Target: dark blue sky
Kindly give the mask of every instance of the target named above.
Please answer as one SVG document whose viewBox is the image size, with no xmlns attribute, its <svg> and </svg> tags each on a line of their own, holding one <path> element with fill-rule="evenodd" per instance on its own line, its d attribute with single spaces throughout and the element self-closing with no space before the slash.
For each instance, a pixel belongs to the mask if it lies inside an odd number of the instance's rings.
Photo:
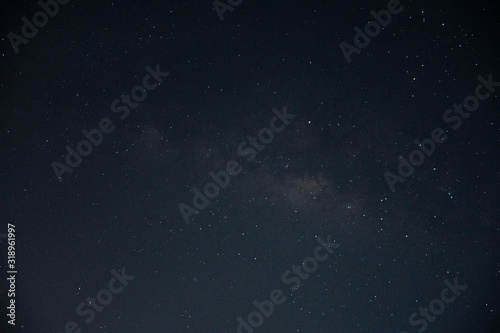
<svg viewBox="0 0 500 333">
<path fill-rule="evenodd" d="M 7 332 L 264 332 L 348 333 L 497 332 L 499 304 L 499 132 L 498 5 L 490 1 L 401 1 L 341 2 L 220 0 L 216 10 L 211 1 L 71 1 L 52 2 L 45 17 L 37 1 L 15 1 L 2 10 L 0 132 L 0 235 L 8 233 L 8 223 L 15 225 L 16 279 L 16 327 L 7 323 L 7 305 L 10 300 L 7 270 L 8 240 L 0 237 L 2 325 Z"/>
</svg>

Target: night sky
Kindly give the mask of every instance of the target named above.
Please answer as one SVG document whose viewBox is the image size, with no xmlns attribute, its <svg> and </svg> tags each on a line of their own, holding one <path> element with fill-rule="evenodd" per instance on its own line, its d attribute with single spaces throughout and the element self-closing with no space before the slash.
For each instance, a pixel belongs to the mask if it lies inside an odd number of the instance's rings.
<svg viewBox="0 0 500 333">
<path fill-rule="evenodd" d="M 272 1 L 237 0 L 203 1 L 122 1 L 14 0 L 2 5 L 0 99 L 0 274 L 1 332 L 54 333 L 118 332 L 271 333 L 347 333 L 500 332 L 500 261 L 499 154 L 500 132 L 499 3 L 494 1 Z M 15 250 L 15 293 L 8 264 L 9 243 Z M 8 316 L 10 300 L 15 299 L 15 327 Z"/>
</svg>

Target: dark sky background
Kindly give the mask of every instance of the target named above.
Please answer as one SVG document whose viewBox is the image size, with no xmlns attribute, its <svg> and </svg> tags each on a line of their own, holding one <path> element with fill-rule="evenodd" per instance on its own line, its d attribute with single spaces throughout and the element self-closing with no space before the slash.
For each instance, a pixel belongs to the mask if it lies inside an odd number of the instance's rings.
<svg viewBox="0 0 500 333">
<path fill-rule="evenodd" d="M 0 99 L 0 233 L 7 233 L 7 222 L 16 225 L 16 328 L 7 325 L 7 240 L 2 239 L 0 292 L 2 329 L 6 332 L 60 333 L 71 320 L 84 332 L 237 332 L 237 316 L 246 319 L 256 308 L 251 302 L 269 300 L 271 291 L 281 289 L 287 299 L 253 332 L 368 332 L 372 333 L 427 332 L 498 332 L 500 304 L 499 223 L 499 179 L 500 103 L 497 88 L 455 131 L 443 119 L 443 113 L 475 92 L 479 74 L 500 82 L 499 53 L 499 4 L 494 1 L 402 1 L 403 10 L 348 64 L 338 44 L 353 43 L 354 29 L 373 19 L 369 11 L 386 9 L 388 1 L 243 1 L 220 20 L 210 1 L 70 1 L 26 44 L 21 44 L 17 55 L 7 37 L 9 31 L 21 36 L 22 16 L 31 19 L 40 8 L 36 1 L 13 1 L 2 5 Z M 74 146 L 85 137 L 80 131 L 95 129 L 103 118 L 110 118 L 116 128 L 60 183 L 50 163 L 64 162 L 66 145 Z M 397 175 L 400 155 L 407 159 L 417 140 L 428 139 L 433 128 L 443 128 L 448 138 L 392 193 L 383 175 L 387 170 Z M 186 225 L 178 207 L 181 202 L 192 207 L 193 188 L 200 189 L 231 160 L 237 160 L 243 171 Z M 295 292 L 282 281 L 282 274 L 312 254 L 320 238 L 326 240 L 328 235 L 340 245 Z M 142 83 L 146 66 L 170 73 L 124 121 L 110 110 L 113 101 Z M 250 163 L 237 147 L 270 123 L 274 109 L 284 110 L 297 116 Z M 113 271 L 123 269 L 135 278 L 88 324 L 75 308 L 108 286 Z M 439 297 L 446 283 L 455 279 L 468 286 L 424 331 L 409 324 L 409 316 Z"/>
</svg>

